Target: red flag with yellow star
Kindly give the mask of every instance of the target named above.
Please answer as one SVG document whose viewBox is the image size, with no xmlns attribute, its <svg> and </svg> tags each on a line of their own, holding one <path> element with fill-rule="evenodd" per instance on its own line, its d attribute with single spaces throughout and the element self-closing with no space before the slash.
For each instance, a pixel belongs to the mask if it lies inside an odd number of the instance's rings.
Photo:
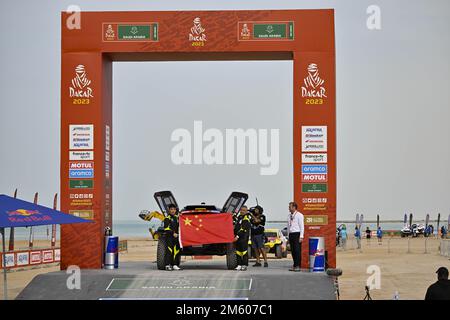
<svg viewBox="0 0 450 320">
<path fill-rule="evenodd" d="M 179 219 L 180 233 L 180 241 L 181 247 L 196 245 L 219 243 L 231 243 L 234 239 L 234 235 L 232 215 L 229 213 L 203 214 L 192 214 L 188 213 L 186 214 L 181 214 Z"/>
</svg>

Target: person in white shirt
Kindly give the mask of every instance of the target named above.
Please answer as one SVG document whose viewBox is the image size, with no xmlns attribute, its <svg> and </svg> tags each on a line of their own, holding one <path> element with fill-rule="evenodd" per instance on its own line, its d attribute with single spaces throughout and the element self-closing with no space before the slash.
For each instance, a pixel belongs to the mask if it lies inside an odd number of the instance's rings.
<svg viewBox="0 0 450 320">
<path fill-rule="evenodd" d="M 297 272 L 301 271 L 301 243 L 304 237 L 304 218 L 303 214 L 297 211 L 297 203 L 293 202 L 289 202 L 289 210 L 290 212 L 287 219 L 288 223 L 287 229 L 289 240 L 290 245 L 290 249 L 293 260 L 293 267 L 288 270 Z"/>
</svg>

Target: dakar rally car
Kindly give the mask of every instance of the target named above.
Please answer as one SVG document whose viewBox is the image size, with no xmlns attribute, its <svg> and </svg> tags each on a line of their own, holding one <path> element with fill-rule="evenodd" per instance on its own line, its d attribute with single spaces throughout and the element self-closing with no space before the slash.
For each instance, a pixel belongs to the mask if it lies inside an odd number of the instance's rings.
<svg viewBox="0 0 450 320">
<path fill-rule="evenodd" d="M 277 259 L 286 258 L 287 256 L 287 241 L 286 237 L 282 234 L 281 230 L 277 229 L 266 229 L 265 232 L 265 236 L 267 240 L 265 243 L 265 247 L 268 253 L 274 253 Z"/>
<path fill-rule="evenodd" d="M 194 213 L 198 215 L 208 214 L 229 213 L 234 215 L 238 214 L 241 208 L 248 199 L 248 195 L 240 192 L 232 192 L 222 208 L 220 209 L 213 205 L 199 204 L 201 205 L 187 205 L 179 211 L 180 221 L 183 214 L 190 214 Z M 226 256 L 227 269 L 234 269 L 237 265 L 234 242 L 230 243 L 218 243 L 189 246 L 184 246 L 181 251 L 182 256 L 213 255 Z M 154 239 L 158 239 L 157 254 L 157 268 L 164 271 L 166 264 L 166 258 L 169 253 L 167 249 L 165 231 L 162 223 L 161 226 L 153 233 Z M 164 217 L 168 215 L 169 205 L 175 205 L 177 209 L 180 209 L 173 195 L 170 191 L 155 192 L 154 197 Z M 138 215 L 143 219 L 146 220 L 143 214 Z"/>
</svg>

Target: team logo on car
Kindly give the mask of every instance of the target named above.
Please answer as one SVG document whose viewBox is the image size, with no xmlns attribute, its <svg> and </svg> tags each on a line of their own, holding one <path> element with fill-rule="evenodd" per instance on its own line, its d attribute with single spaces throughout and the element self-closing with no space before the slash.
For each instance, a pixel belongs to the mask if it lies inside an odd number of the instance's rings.
<svg viewBox="0 0 450 320">
<path fill-rule="evenodd" d="M 320 77 L 318 67 L 316 63 L 310 63 L 307 69 L 308 73 L 307 77 L 305 77 L 303 81 L 303 85 L 301 88 L 302 93 L 302 97 L 315 98 L 326 98 L 326 90 L 324 86 L 325 80 Z"/>
</svg>

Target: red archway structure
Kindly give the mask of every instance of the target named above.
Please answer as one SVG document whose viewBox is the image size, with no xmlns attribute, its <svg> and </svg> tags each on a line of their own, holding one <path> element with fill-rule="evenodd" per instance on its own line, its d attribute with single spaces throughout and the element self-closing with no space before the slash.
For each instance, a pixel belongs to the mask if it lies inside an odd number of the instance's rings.
<svg viewBox="0 0 450 320">
<path fill-rule="evenodd" d="M 335 57 L 334 22 L 334 10 L 235 11 L 123 12 L 81 12 L 81 29 L 66 29 L 66 22 L 70 15 L 62 12 L 61 131 L 61 211 L 94 220 L 93 224 L 63 226 L 61 233 L 61 268 L 65 269 L 70 265 L 76 265 L 82 268 L 101 268 L 104 248 L 104 228 L 112 225 L 112 61 L 275 60 L 293 60 L 293 156 L 294 198 L 305 217 L 306 238 L 303 244 L 302 268 L 308 266 L 308 238 L 312 236 L 324 236 L 329 265 L 335 268 L 336 261 L 335 240 L 336 206 Z"/>
</svg>

